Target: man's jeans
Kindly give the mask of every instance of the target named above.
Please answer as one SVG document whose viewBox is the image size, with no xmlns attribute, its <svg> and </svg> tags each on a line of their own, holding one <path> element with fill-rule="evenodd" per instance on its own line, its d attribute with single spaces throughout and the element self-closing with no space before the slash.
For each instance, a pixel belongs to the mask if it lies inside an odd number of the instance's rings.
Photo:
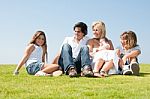
<svg viewBox="0 0 150 99">
<path fill-rule="evenodd" d="M 77 58 L 73 58 L 72 55 L 72 47 L 68 44 L 64 44 L 62 47 L 61 53 L 58 63 L 61 67 L 65 74 L 69 74 L 67 72 L 70 67 L 73 66 L 77 69 L 77 73 L 81 73 L 81 69 L 86 65 L 87 66 L 92 66 L 90 65 L 91 63 L 89 54 L 89 50 L 87 46 L 85 45 L 82 46 L 78 55 Z"/>
</svg>

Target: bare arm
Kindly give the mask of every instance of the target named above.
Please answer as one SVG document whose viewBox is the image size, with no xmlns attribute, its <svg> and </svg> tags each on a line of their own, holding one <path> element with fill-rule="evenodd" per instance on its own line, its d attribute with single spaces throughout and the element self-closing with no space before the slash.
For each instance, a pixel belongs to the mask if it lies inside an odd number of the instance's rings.
<svg viewBox="0 0 150 99">
<path fill-rule="evenodd" d="M 110 50 L 114 50 L 114 48 L 113 44 L 111 40 L 108 41 L 110 42 L 108 42 L 110 46 Z"/>
<path fill-rule="evenodd" d="M 20 69 L 25 63 L 28 59 L 30 55 L 33 51 L 35 49 L 33 44 L 29 45 L 26 49 L 22 58 L 18 64 L 16 68 L 14 73 L 17 72 L 18 73 Z"/>
<path fill-rule="evenodd" d="M 140 50 L 135 50 L 133 51 L 132 51 L 129 53 L 123 56 L 122 60 L 125 62 L 128 58 L 138 57 L 137 56 L 142 53 L 141 52 Z"/>
<path fill-rule="evenodd" d="M 92 58 L 94 56 L 93 49 L 94 45 L 92 44 L 94 43 L 92 39 L 90 39 L 87 44 L 87 45 L 89 49 L 89 53 Z"/>
</svg>

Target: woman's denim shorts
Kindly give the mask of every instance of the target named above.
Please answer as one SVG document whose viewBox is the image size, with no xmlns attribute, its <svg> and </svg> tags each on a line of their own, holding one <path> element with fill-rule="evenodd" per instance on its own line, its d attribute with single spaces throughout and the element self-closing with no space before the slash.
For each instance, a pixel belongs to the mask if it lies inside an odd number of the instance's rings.
<svg viewBox="0 0 150 99">
<path fill-rule="evenodd" d="M 28 74 L 33 75 L 34 75 L 39 71 L 41 70 L 44 64 L 45 63 L 39 62 L 34 62 L 30 64 L 26 67 L 26 69 Z"/>
</svg>

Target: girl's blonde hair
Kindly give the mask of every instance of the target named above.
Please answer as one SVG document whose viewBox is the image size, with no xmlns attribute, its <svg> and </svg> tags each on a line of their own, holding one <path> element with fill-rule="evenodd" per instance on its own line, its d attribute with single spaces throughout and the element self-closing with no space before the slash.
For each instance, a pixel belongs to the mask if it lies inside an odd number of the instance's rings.
<svg viewBox="0 0 150 99">
<path fill-rule="evenodd" d="M 101 32 L 102 32 L 101 37 L 101 38 L 105 38 L 106 36 L 106 30 L 104 22 L 100 21 L 96 21 L 92 23 L 92 30 L 96 25 L 98 27 L 98 31 Z"/>
<path fill-rule="evenodd" d="M 42 31 L 37 31 L 33 36 L 30 42 L 28 43 L 31 44 L 36 44 L 36 42 L 35 42 L 37 38 L 41 35 L 45 36 L 44 37 L 44 42 L 42 46 L 42 48 L 45 50 L 42 52 L 46 52 L 42 54 L 45 54 L 43 56 L 45 57 L 42 57 L 43 61 L 44 61 L 46 57 L 46 61 L 48 61 L 48 56 L 47 49 L 47 45 L 46 36 L 44 32 Z"/>
<path fill-rule="evenodd" d="M 120 37 L 122 39 L 127 40 L 126 43 L 129 49 L 130 49 L 137 46 L 137 38 L 136 34 L 132 31 L 126 31 L 122 33 Z"/>
</svg>

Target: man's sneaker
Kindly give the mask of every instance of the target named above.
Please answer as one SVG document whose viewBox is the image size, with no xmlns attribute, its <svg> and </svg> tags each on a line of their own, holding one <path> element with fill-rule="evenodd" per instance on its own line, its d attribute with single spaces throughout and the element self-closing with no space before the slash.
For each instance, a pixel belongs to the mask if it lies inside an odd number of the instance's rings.
<svg viewBox="0 0 150 99">
<path fill-rule="evenodd" d="M 93 77 L 93 73 L 91 67 L 87 65 L 85 66 L 84 67 L 82 71 L 81 76 L 89 77 Z"/>
<path fill-rule="evenodd" d="M 140 68 L 138 63 L 136 62 L 134 62 L 130 64 L 130 68 L 133 73 L 133 75 L 134 75 L 138 76 L 139 74 Z"/>
<path fill-rule="evenodd" d="M 68 71 L 69 76 L 72 77 L 76 77 L 77 76 L 77 72 L 75 68 L 76 67 L 71 66 Z"/>
<path fill-rule="evenodd" d="M 124 65 L 122 71 L 123 69 L 123 75 L 132 75 L 133 74 L 131 70 L 129 69 L 129 65 Z"/>
</svg>

